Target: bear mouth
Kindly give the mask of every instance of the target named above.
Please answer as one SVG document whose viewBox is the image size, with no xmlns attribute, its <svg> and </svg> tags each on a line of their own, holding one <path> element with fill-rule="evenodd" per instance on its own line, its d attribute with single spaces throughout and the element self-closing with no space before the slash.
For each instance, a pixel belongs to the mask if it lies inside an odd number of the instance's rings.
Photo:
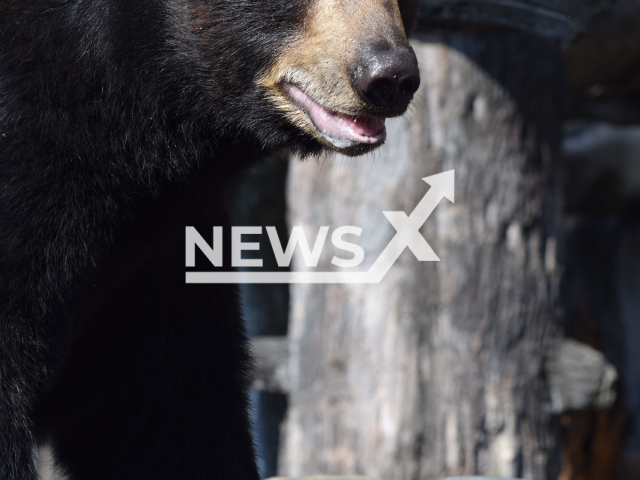
<svg viewBox="0 0 640 480">
<path fill-rule="evenodd" d="M 347 114 L 328 109 L 314 100 L 300 88 L 292 84 L 284 84 L 285 89 L 289 95 L 298 105 L 304 109 L 318 133 L 326 141 L 338 150 L 345 150 L 363 146 L 374 147 L 382 144 L 386 138 L 385 118 L 377 117 L 370 117 Z"/>
</svg>

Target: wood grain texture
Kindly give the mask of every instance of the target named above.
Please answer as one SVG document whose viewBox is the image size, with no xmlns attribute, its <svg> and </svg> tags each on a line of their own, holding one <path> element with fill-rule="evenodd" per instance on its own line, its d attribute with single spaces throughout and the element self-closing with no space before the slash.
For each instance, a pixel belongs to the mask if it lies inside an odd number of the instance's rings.
<svg viewBox="0 0 640 480">
<path fill-rule="evenodd" d="M 273 477 L 266 480 L 377 480 L 370 477 L 362 476 L 331 476 L 320 475 L 316 476 L 300 477 L 296 479 L 290 477 Z M 466 477 L 451 477 L 443 480 L 506 480 L 495 477 L 466 476 Z"/>
<path fill-rule="evenodd" d="M 396 209 L 410 213 L 429 188 L 420 178 L 451 169 L 456 170 L 456 204 L 444 200 L 420 230 L 442 260 L 438 263 L 420 263 L 407 249 L 379 285 L 295 285 L 291 287 L 289 384 L 290 406 L 278 471 L 283 475 L 334 474 L 362 474 L 385 479 L 435 479 L 453 475 L 480 474 L 541 480 L 554 478 L 558 471 L 557 425 L 550 412 L 549 386 L 544 371 L 545 357 L 560 335 L 557 312 L 559 269 L 555 257 L 560 241 L 558 171 L 562 85 L 557 51 L 544 42 L 514 32 L 434 33 L 413 43 L 421 63 L 422 84 L 411 112 L 403 119 L 389 122 L 389 145 L 370 158 L 351 159 L 339 157 L 318 162 L 292 162 L 288 179 L 289 225 L 328 226 L 356 225 L 364 229 L 358 242 L 368 253 L 361 268 L 365 271 L 395 233 L 381 212 Z"/>
</svg>

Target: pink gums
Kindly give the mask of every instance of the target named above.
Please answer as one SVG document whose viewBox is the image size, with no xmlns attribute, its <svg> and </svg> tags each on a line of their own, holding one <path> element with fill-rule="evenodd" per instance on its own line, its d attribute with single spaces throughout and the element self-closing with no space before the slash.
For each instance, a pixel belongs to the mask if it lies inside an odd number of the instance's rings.
<svg viewBox="0 0 640 480">
<path fill-rule="evenodd" d="M 296 102 L 306 109 L 317 130 L 328 140 L 337 147 L 342 148 L 356 144 L 378 144 L 386 139 L 385 118 L 354 116 L 330 111 L 317 103 L 298 87 L 290 84 L 286 86 L 288 92 Z"/>
</svg>

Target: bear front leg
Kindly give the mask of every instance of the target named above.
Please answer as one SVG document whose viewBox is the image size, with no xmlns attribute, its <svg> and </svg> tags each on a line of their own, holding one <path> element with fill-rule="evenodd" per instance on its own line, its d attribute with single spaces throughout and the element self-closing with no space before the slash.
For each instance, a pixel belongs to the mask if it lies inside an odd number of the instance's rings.
<svg viewBox="0 0 640 480">
<path fill-rule="evenodd" d="M 91 319 L 88 327 L 76 341 L 66 364 L 49 411 L 49 419 L 53 450 L 59 464 L 73 480 L 173 480 L 258 479 L 247 413 L 247 369 L 250 363 L 245 334 L 239 311 L 236 286 L 184 285 L 183 253 L 175 263 L 164 258 L 162 262 L 144 264 L 139 272 L 113 292 L 98 315 Z"/>
<path fill-rule="evenodd" d="M 55 352 L 57 336 L 52 328 L 47 328 L 50 318 L 37 314 L 32 311 L 24 312 L 24 302 L 8 302 L 9 296 L 2 296 L 4 302 L 0 306 L 0 480 L 34 480 L 36 477 L 34 455 L 38 433 L 33 417 L 33 411 L 39 396 L 51 381 L 58 362 Z"/>
<path fill-rule="evenodd" d="M 5 349 L 6 339 L 0 342 L 0 361 L 2 365 L 0 369 L 0 480 L 32 480 L 36 478 L 33 453 L 35 446 L 35 441 L 32 424 L 29 418 L 29 403 L 24 391 L 25 385 L 31 383 L 28 375 L 16 371 L 16 365 L 11 366 L 12 355 Z"/>
</svg>

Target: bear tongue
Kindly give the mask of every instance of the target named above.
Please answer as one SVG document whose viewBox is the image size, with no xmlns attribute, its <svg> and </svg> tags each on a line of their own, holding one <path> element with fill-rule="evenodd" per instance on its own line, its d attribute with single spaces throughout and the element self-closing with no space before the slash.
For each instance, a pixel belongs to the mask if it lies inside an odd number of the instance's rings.
<svg viewBox="0 0 640 480">
<path fill-rule="evenodd" d="M 329 141 L 338 148 L 345 148 L 354 144 L 375 144 L 380 143 L 386 138 L 385 119 L 381 118 L 367 117 L 348 115 L 330 111 L 318 104 L 299 88 L 289 84 L 288 89 L 291 96 L 306 109 L 317 130 Z"/>
</svg>

